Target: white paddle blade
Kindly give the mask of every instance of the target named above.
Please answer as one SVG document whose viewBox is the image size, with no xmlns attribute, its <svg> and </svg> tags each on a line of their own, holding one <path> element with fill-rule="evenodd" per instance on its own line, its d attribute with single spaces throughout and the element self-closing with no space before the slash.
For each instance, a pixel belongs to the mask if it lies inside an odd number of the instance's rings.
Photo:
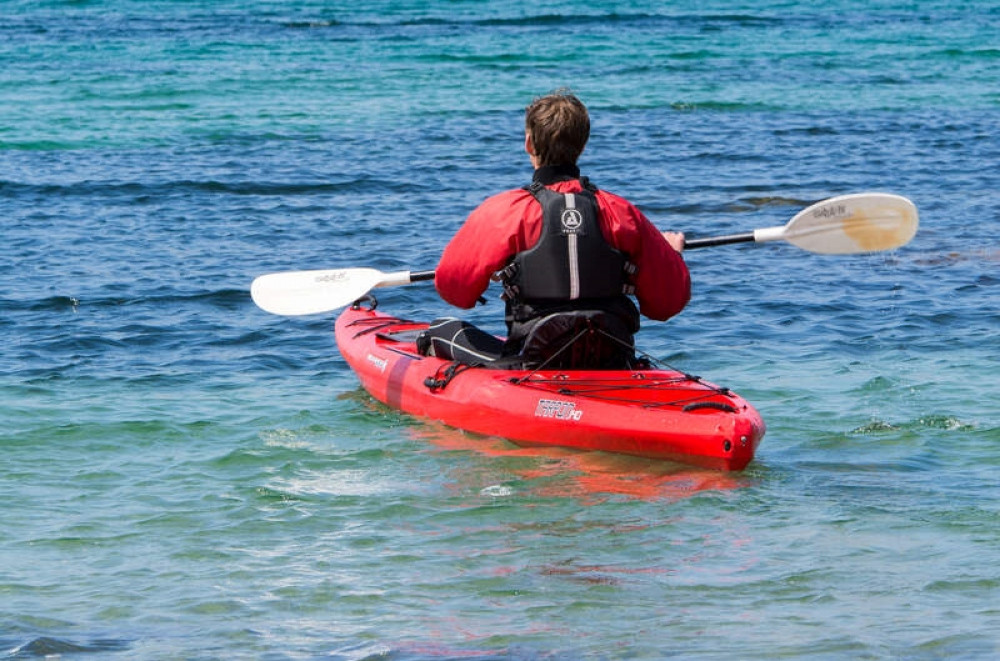
<svg viewBox="0 0 1000 661">
<path fill-rule="evenodd" d="M 917 207 L 905 197 L 884 193 L 859 193 L 831 198 L 806 208 L 798 214 L 783 228 L 769 228 L 759 231 L 763 235 L 756 241 L 783 239 L 803 249 L 819 254 L 850 254 L 876 252 L 893 249 L 907 244 L 916 233 L 919 224 Z"/>
<path fill-rule="evenodd" d="M 268 274 L 254 279 L 251 288 L 251 295 L 254 302 L 262 309 L 273 314 L 293 316 L 328 312 L 350 304 L 367 293 L 374 287 L 410 283 L 409 272 L 385 273 L 369 268 L 350 268 L 344 269 L 299 271 Z"/>
</svg>

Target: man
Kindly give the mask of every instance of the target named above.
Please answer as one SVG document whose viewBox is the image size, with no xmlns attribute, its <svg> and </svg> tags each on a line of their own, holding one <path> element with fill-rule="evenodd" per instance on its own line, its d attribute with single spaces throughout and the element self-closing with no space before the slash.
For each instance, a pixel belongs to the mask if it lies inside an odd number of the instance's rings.
<svg viewBox="0 0 1000 661">
<path fill-rule="evenodd" d="M 589 138 L 590 122 L 586 107 L 574 95 L 560 91 L 538 98 L 526 110 L 524 147 L 534 168 L 533 186 L 495 194 L 474 210 L 443 252 L 434 279 L 442 299 L 460 308 L 472 308 L 494 278 L 504 282 L 508 338 L 505 343 L 470 325 L 453 319 L 435 321 L 423 343 L 424 352 L 472 363 L 519 357 L 529 366 L 557 366 L 561 368 L 622 368 L 631 366 L 634 359 L 632 337 L 639 327 L 639 312 L 654 320 L 665 320 L 679 313 L 690 299 L 690 277 L 682 256 L 684 234 L 659 231 L 637 208 L 623 198 L 597 188 L 581 175 L 576 163 Z M 639 304 L 638 312 L 629 295 L 634 294 Z M 568 347 L 582 338 L 582 346 Z"/>
</svg>

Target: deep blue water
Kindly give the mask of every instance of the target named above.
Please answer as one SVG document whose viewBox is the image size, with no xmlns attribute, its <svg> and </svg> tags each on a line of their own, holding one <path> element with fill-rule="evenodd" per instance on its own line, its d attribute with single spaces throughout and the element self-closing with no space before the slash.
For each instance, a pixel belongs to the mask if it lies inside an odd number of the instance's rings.
<svg viewBox="0 0 1000 661">
<path fill-rule="evenodd" d="M 652 3 L 379 2 L 358 6 L 329 2 L 12 1 L 2 3 L 0 75 L 0 450 L 0 655 L 9 658 L 361 659 L 992 658 L 1000 654 L 1000 382 L 1000 210 L 994 198 L 1000 187 L 1000 9 L 988 2 Z M 912 244 L 891 253 L 826 258 L 777 244 L 689 251 L 695 298 L 681 315 L 665 324 L 646 323 L 639 342 L 653 356 L 737 390 L 759 407 L 769 431 L 750 469 L 734 476 L 621 457 L 527 450 L 414 420 L 371 402 L 335 350 L 331 315 L 282 319 L 257 310 L 248 297 L 251 279 L 270 271 L 362 266 L 388 270 L 433 268 L 444 244 L 479 200 L 531 177 L 521 143 L 522 109 L 534 95 L 571 86 L 591 108 L 594 133 L 580 166 L 601 186 L 631 198 L 661 227 L 703 237 L 783 224 L 806 204 L 838 194 L 879 189 L 906 195 L 921 209 L 921 229 Z M 452 312 L 425 283 L 379 292 L 382 308 L 420 319 Z M 495 300 L 466 316 L 499 331 L 502 305 Z"/>
</svg>

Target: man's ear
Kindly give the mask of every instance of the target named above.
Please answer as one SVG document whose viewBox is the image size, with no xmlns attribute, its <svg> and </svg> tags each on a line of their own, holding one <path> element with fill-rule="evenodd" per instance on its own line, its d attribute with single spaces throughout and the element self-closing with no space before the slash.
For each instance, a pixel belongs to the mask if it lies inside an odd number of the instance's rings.
<svg viewBox="0 0 1000 661">
<path fill-rule="evenodd" d="M 525 145 L 524 147 L 527 154 L 534 156 L 535 152 L 533 142 L 530 133 L 526 132 L 525 137 Z"/>
</svg>

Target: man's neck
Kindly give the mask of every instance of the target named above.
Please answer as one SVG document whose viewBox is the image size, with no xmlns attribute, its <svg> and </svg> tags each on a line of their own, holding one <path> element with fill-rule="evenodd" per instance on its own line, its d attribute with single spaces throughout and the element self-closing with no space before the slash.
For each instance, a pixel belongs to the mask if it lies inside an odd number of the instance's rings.
<svg viewBox="0 0 1000 661">
<path fill-rule="evenodd" d="M 558 182 L 579 179 L 580 175 L 580 169 L 574 164 L 562 164 L 558 165 L 548 165 L 539 167 L 534 170 L 533 181 L 538 182 L 544 185 L 549 185 Z"/>
</svg>

